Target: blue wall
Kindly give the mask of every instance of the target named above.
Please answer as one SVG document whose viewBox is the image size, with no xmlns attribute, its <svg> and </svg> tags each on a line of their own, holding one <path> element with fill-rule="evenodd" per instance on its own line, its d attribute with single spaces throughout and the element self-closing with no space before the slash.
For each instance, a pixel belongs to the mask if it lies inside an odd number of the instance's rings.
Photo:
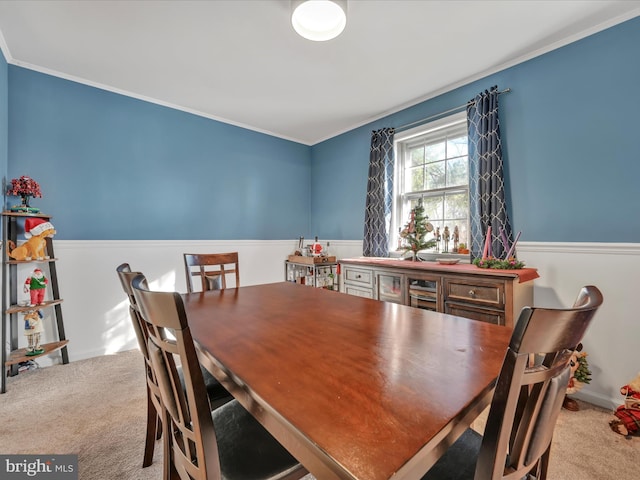
<svg viewBox="0 0 640 480">
<path fill-rule="evenodd" d="M 281 239 L 308 235 L 310 212 L 310 147 L 179 111 L 10 65 L 9 70 L 9 158 L 8 179 L 28 174 L 40 183 L 44 198 L 33 200 L 32 205 L 52 215 L 58 239 Z M 19 202 L 17 197 L 8 197 L 9 206 Z"/>
<path fill-rule="evenodd" d="M 301 235 L 340 240 L 362 239 L 370 131 L 387 125 L 396 127 L 457 107 L 493 85 L 513 90 L 499 98 L 504 147 L 506 184 L 513 229 L 522 232 L 522 241 L 640 242 L 636 195 L 640 168 L 637 145 L 640 105 L 640 17 L 629 21 L 311 147 L 291 142 L 50 76 L 0 62 L 0 167 L 8 179 L 27 174 L 41 182 L 44 198 L 32 202 L 53 216 L 59 239 L 293 239 Z M 19 199 L 7 198 L 9 206 Z"/>
<path fill-rule="evenodd" d="M 8 65 L 2 51 L 0 51 L 0 179 L 4 179 L 6 175 L 8 162 Z M 4 195 L 4 182 L 2 182 L 2 186 L 3 190 L 2 195 Z"/>
<path fill-rule="evenodd" d="M 637 138 L 640 126 L 640 16 L 556 50 L 319 144 L 312 146 L 312 230 L 322 238 L 361 239 L 363 235 L 364 211 L 371 130 L 386 126 L 397 127 L 462 105 L 478 93 L 496 84 L 501 89 L 511 88 L 513 92 L 500 96 L 500 114 L 507 192 L 511 206 L 510 215 L 514 231 L 522 231 L 521 240 L 555 242 L 640 242 L 640 221 L 637 196 L 640 176 L 640 157 Z"/>
</svg>

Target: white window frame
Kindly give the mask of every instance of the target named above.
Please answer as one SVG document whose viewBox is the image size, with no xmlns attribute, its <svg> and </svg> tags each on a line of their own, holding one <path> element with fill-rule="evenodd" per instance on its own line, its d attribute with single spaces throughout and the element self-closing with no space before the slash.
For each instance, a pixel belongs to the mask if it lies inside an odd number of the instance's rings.
<svg viewBox="0 0 640 480">
<path fill-rule="evenodd" d="M 394 139 L 394 156 L 395 160 L 394 173 L 394 183 L 393 202 L 391 224 L 391 229 L 389 237 L 389 251 L 392 252 L 396 251 L 398 239 L 398 231 L 405 225 L 407 220 L 403 212 L 403 204 L 405 187 L 404 162 L 404 146 L 413 139 L 422 136 L 455 126 L 467 122 L 466 110 L 458 113 L 450 115 L 395 134 Z M 455 190 L 466 190 L 468 195 L 469 189 L 469 182 L 467 185 L 462 187 L 455 187 Z M 470 211 L 467 216 L 467 220 L 466 231 L 469 232 L 470 224 Z M 449 248 L 450 253 L 453 249 L 453 245 L 451 241 Z"/>
</svg>

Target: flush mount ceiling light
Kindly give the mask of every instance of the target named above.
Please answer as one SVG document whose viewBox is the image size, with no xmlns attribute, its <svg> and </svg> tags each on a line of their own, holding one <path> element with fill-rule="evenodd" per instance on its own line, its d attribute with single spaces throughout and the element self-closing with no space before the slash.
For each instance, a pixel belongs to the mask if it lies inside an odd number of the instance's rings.
<svg viewBox="0 0 640 480">
<path fill-rule="evenodd" d="M 307 39 L 314 41 L 324 41 L 332 39 L 338 36 L 344 29 L 346 25 L 346 0 L 293 0 L 291 4 L 292 15 L 291 20 L 293 27 L 298 34 Z"/>
</svg>

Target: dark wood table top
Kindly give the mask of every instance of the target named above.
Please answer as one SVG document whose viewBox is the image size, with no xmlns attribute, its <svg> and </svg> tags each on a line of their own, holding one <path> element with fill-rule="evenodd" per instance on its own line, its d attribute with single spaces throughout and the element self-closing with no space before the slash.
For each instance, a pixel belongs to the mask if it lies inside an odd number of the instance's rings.
<svg viewBox="0 0 640 480">
<path fill-rule="evenodd" d="M 184 295 L 186 313 L 204 364 L 318 480 L 335 478 L 358 479 L 419 478 L 488 404 L 511 334 L 508 328 L 472 320 L 290 283 L 278 283 Z"/>
</svg>

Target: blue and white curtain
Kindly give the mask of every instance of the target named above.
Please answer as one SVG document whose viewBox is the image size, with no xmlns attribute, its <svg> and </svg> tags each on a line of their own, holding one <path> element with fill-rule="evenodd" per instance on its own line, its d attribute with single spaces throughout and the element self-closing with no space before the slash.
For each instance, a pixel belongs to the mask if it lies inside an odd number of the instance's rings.
<svg viewBox="0 0 640 480">
<path fill-rule="evenodd" d="M 491 250 L 493 257 L 501 259 L 505 256 L 513 241 L 512 231 L 507 212 L 503 175 L 503 164 L 498 113 L 498 89 L 495 85 L 489 90 L 479 94 L 467 104 L 467 112 L 469 153 L 471 239 L 471 259 L 482 257 L 488 227 L 491 226 Z"/>
<path fill-rule="evenodd" d="M 391 128 L 384 128 L 372 132 L 369 170 L 366 201 L 363 252 L 363 256 L 388 257 L 389 234 L 392 208 L 394 160 L 393 142 L 395 130 Z"/>
</svg>

